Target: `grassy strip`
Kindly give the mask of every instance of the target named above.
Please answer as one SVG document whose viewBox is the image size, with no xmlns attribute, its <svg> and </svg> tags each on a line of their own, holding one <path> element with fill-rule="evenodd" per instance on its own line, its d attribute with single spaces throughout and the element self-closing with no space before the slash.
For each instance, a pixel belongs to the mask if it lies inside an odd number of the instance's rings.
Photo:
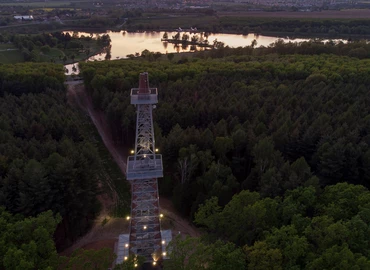
<svg viewBox="0 0 370 270">
<path fill-rule="evenodd" d="M 201 16 L 192 14 L 188 15 L 183 14 L 176 16 L 176 15 L 165 17 L 166 16 L 146 17 L 147 18 L 141 17 L 132 19 L 130 23 L 130 27 L 137 27 L 145 29 L 148 25 L 153 29 L 159 28 L 174 29 L 179 28 L 177 27 L 187 28 L 204 25 L 218 25 L 219 23 L 217 18 L 213 16 Z"/>
<path fill-rule="evenodd" d="M 8 43 L 0 43 L 0 51 L 3 50 L 12 49 L 16 49 L 12 44 Z"/>
<path fill-rule="evenodd" d="M 0 63 L 5 64 L 13 64 L 17 63 L 24 62 L 24 59 L 20 51 L 18 50 L 12 50 L 8 51 L 0 51 Z"/>
</svg>

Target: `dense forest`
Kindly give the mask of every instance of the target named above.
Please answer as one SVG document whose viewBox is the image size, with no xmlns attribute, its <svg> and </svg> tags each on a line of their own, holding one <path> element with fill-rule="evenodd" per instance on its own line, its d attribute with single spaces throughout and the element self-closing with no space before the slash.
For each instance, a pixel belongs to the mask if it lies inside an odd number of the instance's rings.
<svg viewBox="0 0 370 270">
<path fill-rule="evenodd" d="M 370 183 L 370 99 L 368 92 L 370 82 L 369 47 L 366 42 L 332 43 L 309 42 L 297 44 L 278 42 L 267 48 L 254 48 L 254 45 L 233 49 L 221 46 L 212 50 L 172 59 L 141 57 L 130 60 L 80 63 L 86 89 L 96 109 L 104 111 L 114 140 L 124 142 L 128 148 L 134 143 L 135 109 L 130 103 L 130 88 L 138 86 L 139 72 L 149 71 L 150 87 L 158 87 L 160 101 L 154 112 L 156 144 L 163 155 L 165 177 L 159 180 L 161 196 L 171 197 L 176 208 L 205 231 L 201 238 L 175 238 L 171 245 L 171 260 L 165 262 L 165 269 L 242 269 L 316 269 L 320 268 L 369 269 L 369 231 Z M 0 205 L 6 209 L 0 208 L 0 240 L 7 249 L 0 249 L 0 269 L 81 269 L 104 268 L 115 258 L 109 250 L 94 252 L 77 250 L 69 260 L 58 256 L 52 238 L 60 249 L 85 233 L 100 208 L 96 197 L 101 191 L 99 179 L 104 170 L 97 147 L 85 130 L 86 119 L 67 103 L 62 65 L 29 63 L 20 65 L 0 65 Z M 40 239 L 50 247 L 47 251 L 41 247 Z M 23 238 L 19 231 L 30 232 Z M 15 253 L 21 260 L 14 260 Z"/>
<path fill-rule="evenodd" d="M 331 40 L 325 42 L 319 39 L 313 39 L 308 41 L 298 42 L 291 41 L 285 42 L 280 38 L 273 43 L 266 47 L 264 46 L 257 47 L 258 43 L 257 40 L 253 40 L 250 46 L 234 48 L 231 48 L 216 40 L 214 42 L 218 50 L 213 50 L 208 52 L 209 57 L 216 58 L 231 56 L 244 56 L 248 55 L 253 56 L 264 56 L 273 54 L 284 55 L 298 54 L 303 55 L 313 55 L 330 54 L 353 57 L 361 59 L 370 58 L 370 44 L 367 40 L 349 41 L 347 42 Z M 199 58 L 204 58 L 203 54 L 199 52 Z M 240 61 L 249 60 L 242 57 Z M 235 59 L 232 61 L 238 61 L 240 60 Z"/>
<path fill-rule="evenodd" d="M 279 41 L 271 47 L 257 49 L 252 46 L 234 49 L 224 47 L 207 52 L 200 52 L 193 57 L 184 56 L 175 62 L 144 58 L 133 60 L 80 64 L 85 83 L 96 108 L 104 110 L 115 137 L 132 143 L 135 129 L 135 109 L 130 105 L 129 88 L 137 87 L 139 71 L 149 71 L 150 85 L 159 89 L 159 103 L 154 112 L 156 139 L 165 165 L 165 178 L 159 181 L 162 195 L 171 197 L 177 209 L 208 231 L 205 239 L 177 240 L 177 247 L 180 264 L 189 264 L 188 269 L 203 269 L 204 265 L 191 247 L 199 246 L 201 254 L 209 254 L 208 263 L 217 257 L 213 251 L 239 257 L 244 258 L 236 269 L 244 269 L 246 264 L 253 269 L 317 269 L 318 265 L 325 264 L 331 269 L 340 259 L 347 258 L 347 265 L 356 265 L 357 269 L 368 269 L 367 251 L 369 239 L 361 237 L 368 231 L 367 218 L 370 156 L 369 139 L 369 60 L 367 42 L 343 44 L 312 42 L 300 44 L 285 44 Z M 223 252 L 216 239 L 232 242 Z M 169 269 L 179 268 L 174 260 L 168 262 Z M 189 258 L 201 262 L 197 267 L 191 264 Z M 187 244 L 190 250 L 188 255 L 183 253 Z M 359 50 L 366 52 L 357 56 Z"/>
<path fill-rule="evenodd" d="M 178 63 L 137 61 L 115 61 L 108 63 L 81 63 L 85 83 L 91 94 L 96 107 L 105 111 L 109 122 L 117 137 L 122 137 L 128 141 L 132 140 L 135 124 L 134 107 L 129 105 L 129 89 L 137 84 L 137 70 L 149 71 L 151 85 L 159 87 L 160 102 L 155 112 L 157 143 L 163 154 L 166 177 L 161 182 L 161 192 L 166 195 L 173 195 L 175 204 L 182 212 L 192 216 L 200 203 L 212 196 L 218 196 L 222 205 L 226 204 L 236 192 L 246 188 L 268 196 L 282 195 L 284 191 L 301 185 L 316 175 L 323 186 L 343 181 L 368 186 L 369 140 L 368 128 L 369 102 L 367 87 L 369 83 L 369 60 L 324 54 L 318 55 L 281 55 L 269 53 L 261 56 L 247 55 L 236 55 L 218 59 L 213 59 L 203 54 L 204 59 L 195 58 L 185 61 L 181 59 Z M 228 49 L 235 52 L 239 49 Z"/>
<path fill-rule="evenodd" d="M 370 21 L 366 19 L 308 19 L 310 18 L 302 19 L 280 18 L 263 18 L 228 16 L 220 18 L 219 25 L 215 25 L 211 31 L 214 31 L 219 28 L 223 29 L 224 31 L 231 30 L 243 31 L 245 33 L 261 33 L 274 32 L 289 33 L 299 35 L 320 35 L 320 34 L 332 36 L 345 35 L 370 35 Z"/>
<path fill-rule="evenodd" d="M 57 252 L 69 246 L 79 237 L 85 234 L 90 227 L 101 207 L 96 195 L 103 193 L 112 194 L 111 187 L 116 186 L 112 182 L 114 169 L 109 160 L 102 156 L 99 144 L 91 130 L 91 123 L 87 118 L 68 103 L 64 84 L 65 78 L 62 65 L 33 63 L 12 65 L 0 65 L 0 235 L 0 269 L 79 269 L 77 270 L 106 269 L 110 267 L 115 257 L 111 249 L 91 250 L 77 250 L 67 258 L 59 256 Z M 125 192 L 126 201 L 120 201 L 121 212 L 126 212 L 130 196 Z M 128 190 L 121 176 L 120 186 Z M 118 269 L 126 265 L 117 265 Z"/>
<path fill-rule="evenodd" d="M 322 189 L 309 186 L 287 191 L 283 197 L 263 198 L 258 193 L 245 190 L 234 196 L 230 202 L 222 209 L 218 204 L 218 198 L 214 197 L 201 206 L 195 217 L 195 222 L 205 227 L 208 233 L 204 239 L 190 238 L 183 240 L 176 238 L 170 245 L 172 252 L 171 260 L 165 261 L 165 269 L 172 270 L 213 269 L 217 270 L 236 269 L 252 269 L 259 270 L 272 269 L 276 270 L 287 269 L 370 269 L 369 250 L 369 227 L 370 193 L 364 186 L 342 183 L 329 186 Z"/>
<path fill-rule="evenodd" d="M 85 136 L 81 128 L 82 120 L 71 107 L 67 106 L 63 71 L 62 66 L 47 64 L 21 64 L 16 65 L 0 65 L 0 181 L 0 205 L 4 206 L 9 212 L 26 216 L 34 216 L 51 209 L 54 214 L 60 214 L 62 218 L 56 240 L 59 247 L 66 246 L 80 235 L 86 232 L 98 211 L 99 207 L 96 197 L 98 193 L 98 180 L 100 161 L 96 148 Z"/>
</svg>

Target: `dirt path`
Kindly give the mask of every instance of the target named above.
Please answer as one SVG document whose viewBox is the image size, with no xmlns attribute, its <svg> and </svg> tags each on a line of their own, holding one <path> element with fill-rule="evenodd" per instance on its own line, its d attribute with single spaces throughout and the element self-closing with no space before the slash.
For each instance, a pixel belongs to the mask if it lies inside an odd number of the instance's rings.
<svg viewBox="0 0 370 270">
<path fill-rule="evenodd" d="M 69 248 L 61 254 L 68 255 L 74 250 L 78 248 L 91 248 L 96 249 L 104 247 L 109 247 L 113 249 L 119 234 L 125 233 L 129 233 L 129 222 L 122 218 L 113 218 L 109 216 L 109 209 L 115 201 L 106 194 L 97 197 L 102 204 L 102 211 L 95 221 L 91 230 L 84 236 L 78 240 Z M 125 174 L 126 168 L 126 157 L 123 151 L 118 151 L 117 147 L 111 139 L 110 132 L 104 114 L 94 109 L 92 104 L 92 100 L 88 97 L 81 80 L 67 83 L 68 90 L 67 93 L 67 98 L 70 103 L 78 106 L 86 112 L 92 120 L 100 135 L 105 145 L 120 168 L 123 174 Z M 182 234 L 196 237 L 200 235 L 196 228 L 185 219 L 180 216 L 175 210 L 170 200 L 160 197 L 160 210 L 164 215 L 162 228 L 167 229 L 172 229 L 173 235 Z M 103 227 L 103 219 L 109 220 Z"/>
<path fill-rule="evenodd" d="M 74 81 L 68 83 L 67 99 L 72 103 L 76 104 L 87 113 L 93 122 L 99 133 L 105 145 L 106 146 L 123 173 L 126 171 L 126 159 L 121 152 L 120 154 L 111 139 L 109 128 L 103 112 L 95 110 L 93 106 L 91 98 L 87 96 L 87 94 L 84 90 L 84 86 L 81 81 Z"/>
</svg>

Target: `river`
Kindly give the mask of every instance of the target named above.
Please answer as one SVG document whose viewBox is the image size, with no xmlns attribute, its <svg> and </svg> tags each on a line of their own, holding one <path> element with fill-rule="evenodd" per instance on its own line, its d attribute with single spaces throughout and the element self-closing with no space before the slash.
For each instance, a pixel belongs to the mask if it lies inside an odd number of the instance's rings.
<svg viewBox="0 0 370 270">
<path fill-rule="evenodd" d="M 123 31 L 117 32 L 107 31 L 111 39 L 111 59 L 109 60 L 123 59 L 127 58 L 127 55 L 139 53 L 139 54 L 146 49 L 153 52 L 169 53 L 190 52 L 190 46 L 187 46 L 187 48 L 177 47 L 173 44 L 160 41 L 163 36 L 164 32 L 129 32 Z M 232 47 L 249 46 L 255 38 L 257 42 L 257 47 L 262 46 L 266 47 L 275 42 L 276 40 L 281 39 L 286 42 L 291 41 L 298 42 L 310 40 L 301 38 L 292 39 L 288 37 L 283 38 L 251 34 L 246 35 L 228 34 L 209 34 L 208 40 L 211 45 L 216 38 L 218 41 L 222 42 L 227 46 Z M 87 61 L 100 61 L 105 59 L 106 53 L 91 56 Z M 74 73 L 78 73 L 77 64 L 69 64 L 64 67 L 69 71 L 65 74 L 71 74 L 74 65 L 77 69 Z M 83 35 L 87 36 L 91 35 L 95 36 L 105 34 L 103 33 L 94 33 L 78 32 L 79 36 Z M 175 35 L 178 32 L 167 32 L 169 38 Z M 72 35 L 73 31 L 66 31 Z M 197 48 L 197 50 L 201 50 L 204 48 Z M 198 37 L 202 34 L 198 33 Z M 190 39 L 193 34 L 190 34 Z"/>
</svg>

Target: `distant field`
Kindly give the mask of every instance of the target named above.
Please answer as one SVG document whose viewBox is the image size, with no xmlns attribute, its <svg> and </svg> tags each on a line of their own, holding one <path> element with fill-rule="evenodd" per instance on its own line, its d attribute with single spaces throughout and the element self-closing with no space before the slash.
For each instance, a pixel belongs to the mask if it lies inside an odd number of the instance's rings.
<svg viewBox="0 0 370 270">
<path fill-rule="evenodd" d="M 278 18 L 316 18 L 320 19 L 329 18 L 358 19 L 370 19 L 370 9 L 347 9 L 349 10 L 332 11 L 310 12 L 289 12 L 285 11 L 281 12 L 265 12 L 261 11 L 239 12 L 218 12 L 218 16 L 223 17 L 223 16 L 248 17 L 255 17 Z"/>
<path fill-rule="evenodd" d="M 64 56 L 64 53 L 60 50 L 56 48 L 51 48 L 49 52 L 45 53 L 41 53 L 40 56 L 40 61 L 47 62 L 54 60 L 56 62 L 60 62 L 61 64 L 61 60 Z"/>
<path fill-rule="evenodd" d="M 0 51 L 3 50 L 11 49 L 15 49 L 15 48 L 12 44 L 4 43 L 0 43 Z"/>
<path fill-rule="evenodd" d="M 136 26 L 140 24 L 144 26 L 149 25 L 155 28 L 156 27 L 172 28 L 174 29 L 179 27 L 188 28 L 196 26 L 201 27 L 199 26 L 218 24 L 218 19 L 213 16 L 209 16 L 201 15 L 203 16 L 193 15 L 181 15 L 175 16 L 177 15 L 169 16 L 152 16 L 136 18 L 133 20 Z"/>
<path fill-rule="evenodd" d="M 7 64 L 12 64 L 22 62 L 24 62 L 24 59 L 22 55 L 19 50 L 5 51 L 1 51 L 1 48 L 0 50 L 0 63 Z"/>
<path fill-rule="evenodd" d="M 11 3 L 1 3 L 0 6 L 19 6 L 26 7 L 45 8 L 69 6 L 71 2 L 69 1 L 56 1 L 54 2 L 30 2 L 25 3 L 21 2 Z"/>
<path fill-rule="evenodd" d="M 88 2 L 86 1 L 78 1 L 80 2 L 72 1 L 55 1 L 51 2 L 25 2 L 5 3 L 1 3 L 0 6 L 19 6 L 23 7 L 40 8 L 54 8 L 61 7 L 78 6 L 81 4 L 84 4 Z"/>
<path fill-rule="evenodd" d="M 53 9 L 57 9 L 56 8 L 52 8 L 48 7 L 50 8 L 38 8 L 34 10 L 31 9 L 30 11 L 32 12 L 36 10 L 42 10 L 46 12 L 49 12 L 55 10 Z M 82 9 L 76 9 L 72 7 L 67 7 L 65 8 L 57 8 L 59 10 L 64 10 L 71 11 L 69 10 L 74 11 L 72 10 L 76 11 L 80 11 Z"/>
</svg>

